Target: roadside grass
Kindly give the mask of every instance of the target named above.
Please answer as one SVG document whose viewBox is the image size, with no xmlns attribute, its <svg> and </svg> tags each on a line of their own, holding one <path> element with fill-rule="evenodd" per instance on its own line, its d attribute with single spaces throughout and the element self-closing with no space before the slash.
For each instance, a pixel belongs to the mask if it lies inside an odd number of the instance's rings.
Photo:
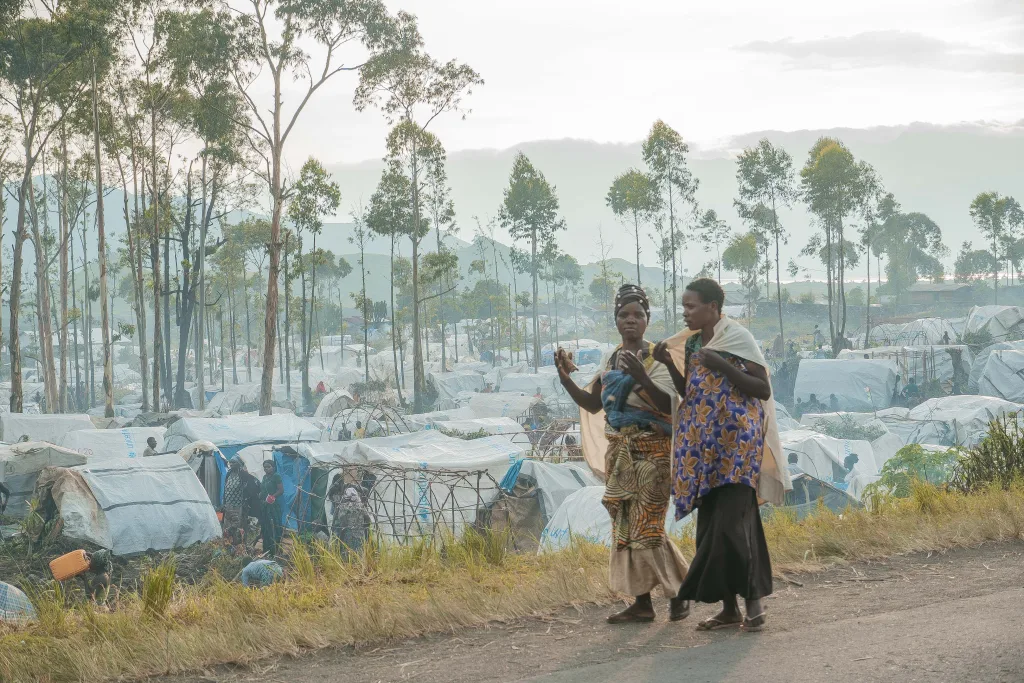
<svg viewBox="0 0 1024 683">
<path fill-rule="evenodd" d="M 0 681 L 103 681 L 200 670 L 222 663 L 244 663 L 326 647 L 357 646 L 470 627 L 548 612 L 570 605 L 616 600 L 606 583 L 607 549 L 578 541 L 562 552 L 538 556 L 508 554 L 501 535 L 469 535 L 440 544 L 418 543 L 399 548 L 370 541 L 359 555 L 349 558 L 337 544 L 295 544 L 284 582 L 261 589 L 247 589 L 213 572 L 195 586 L 174 583 L 171 562 L 150 569 L 142 580 L 142 593 L 120 593 L 108 608 L 71 601 L 57 585 L 31 595 L 39 610 L 39 622 L 28 628 L 0 630 Z M 839 515 L 824 508 L 801 522 L 777 513 L 764 524 L 775 569 L 780 574 L 814 571 L 829 565 L 924 550 L 939 550 L 1024 538 L 1024 485 L 1016 484 L 1005 490 L 994 488 L 970 495 L 941 491 L 928 484 L 915 484 L 908 499 L 879 499 L 871 510 L 848 510 Z M 693 539 L 680 539 L 685 554 L 692 557 Z"/>
</svg>

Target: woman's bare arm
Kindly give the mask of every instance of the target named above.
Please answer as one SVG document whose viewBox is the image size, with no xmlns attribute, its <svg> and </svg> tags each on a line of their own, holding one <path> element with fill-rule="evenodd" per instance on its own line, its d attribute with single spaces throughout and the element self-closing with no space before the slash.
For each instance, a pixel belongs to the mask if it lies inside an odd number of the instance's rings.
<svg viewBox="0 0 1024 683">
<path fill-rule="evenodd" d="M 569 395 L 578 406 L 592 414 L 596 414 L 602 410 L 601 394 L 602 388 L 600 377 L 595 380 L 589 392 L 577 385 L 561 365 L 557 366 L 560 381 L 563 387 Z"/>
<path fill-rule="evenodd" d="M 698 352 L 698 360 L 709 370 L 722 373 L 734 385 L 742 392 L 754 398 L 762 400 L 767 400 L 771 398 L 771 387 L 765 368 L 755 363 L 747 363 L 748 370 L 745 371 L 727 361 L 714 351 L 704 349 Z"/>
</svg>

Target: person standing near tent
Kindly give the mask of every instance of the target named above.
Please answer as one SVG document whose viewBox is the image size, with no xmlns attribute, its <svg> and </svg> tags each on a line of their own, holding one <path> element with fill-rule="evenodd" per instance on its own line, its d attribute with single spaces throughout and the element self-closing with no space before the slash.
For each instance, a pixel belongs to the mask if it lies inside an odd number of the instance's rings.
<svg viewBox="0 0 1024 683">
<path fill-rule="evenodd" d="M 723 602 L 721 613 L 698 624 L 699 631 L 741 626 L 748 631 L 760 631 L 767 620 L 761 600 L 772 592 L 771 562 L 758 509 L 758 496 L 780 506 L 791 483 L 780 445 L 766 362 L 752 334 L 737 322 L 722 315 L 725 293 L 716 281 L 704 278 L 688 283 L 682 299 L 687 330 L 656 346 L 654 357 L 667 364 L 675 385 L 682 398 L 676 415 L 674 492 L 677 520 L 698 509 L 695 555 L 677 598 L 709 603 Z M 746 617 L 738 610 L 737 594 L 746 600 Z"/>
<path fill-rule="evenodd" d="M 637 597 L 634 603 L 625 610 L 607 618 L 611 624 L 650 622 L 656 618 L 650 593 L 659 584 L 670 597 L 670 620 L 677 621 L 689 617 L 690 603 L 677 596 L 688 567 L 684 557 L 664 531 L 670 496 L 671 468 L 671 417 L 674 392 L 667 367 L 653 358 L 654 345 L 643 338 L 651 316 L 647 294 L 637 285 L 622 285 L 615 298 L 614 315 L 621 342 L 588 390 L 580 388 L 572 379 L 564 354 L 556 354 L 556 365 L 562 386 L 581 409 L 584 455 L 589 464 L 603 463 L 606 485 L 602 501 L 612 518 L 612 551 L 610 556 L 609 581 L 612 590 Z"/>
<path fill-rule="evenodd" d="M 267 460 L 263 462 L 264 475 L 260 488 L 260 496 L 262 500 L 260 522 L 264 553 L 268 553 L 272 557 L 277 554 L 277 547 L 282 534 L 281 524 L 282 520 L 281 504 L 278 499 L 283 493 L 283 480 L 278 472 L 276 463 L 272 460 Z"/>
<path fill-rule="evenodd" d="M 248 527 L 248 519 L 254 492 L 258 496 L 260 484 L 258 480 L 246 471 L 244 464 L 241 458 L 237 455 L 230 458 L 228 471 L 225 477 L 223 501 L 221 510 L 223 514 L 223 530 L 225 537 L 230 539 L 233 544 L 242 544 L 245 540 L 245 532 Z"/>
</svg>

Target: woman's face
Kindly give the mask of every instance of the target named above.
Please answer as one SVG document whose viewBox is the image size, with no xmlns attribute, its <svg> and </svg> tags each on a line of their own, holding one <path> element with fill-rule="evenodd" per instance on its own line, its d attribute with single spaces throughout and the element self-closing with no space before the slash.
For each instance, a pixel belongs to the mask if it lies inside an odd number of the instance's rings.
<svg viewBox="0 0 1024 683">
<path fill-rule="evenodd" d="M 717 323 L 720 318 L 717 303 L 704 303 L 699 294 L 693 291 L 687 290 L 683 293 L 682 301 L 684 312 L 684 321 L 690 330 L 699 330 Z"/>
<path fill-rule="evenodd" d="M 633 302 L 625 305 L 620 309 L 616 315 L 616 325 L 623 342 L 635 342 L 643 339 L 648 323 L 647 316 L 643 308 L 639 303 Z"/>
<path fill-rule="evenodd" d="M 263 463 L 263 468 L 266 474 L 268 474 L 272 473 L 273 469 L 273 465 L 269 461 Z"/>
</svg>

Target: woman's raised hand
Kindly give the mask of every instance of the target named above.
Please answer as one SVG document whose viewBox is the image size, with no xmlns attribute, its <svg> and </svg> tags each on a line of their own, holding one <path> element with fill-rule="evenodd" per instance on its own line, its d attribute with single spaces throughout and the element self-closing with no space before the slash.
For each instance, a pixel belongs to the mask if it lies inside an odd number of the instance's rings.
<svg viewBox="0 0 1024 683">
<path fill-rule="evenodd" d="M 665 341 L 661 341 L 655 345 L 651 356 L 657 361 L 669 366 L 673 363 L 672 358 Z"/>
</svg>

